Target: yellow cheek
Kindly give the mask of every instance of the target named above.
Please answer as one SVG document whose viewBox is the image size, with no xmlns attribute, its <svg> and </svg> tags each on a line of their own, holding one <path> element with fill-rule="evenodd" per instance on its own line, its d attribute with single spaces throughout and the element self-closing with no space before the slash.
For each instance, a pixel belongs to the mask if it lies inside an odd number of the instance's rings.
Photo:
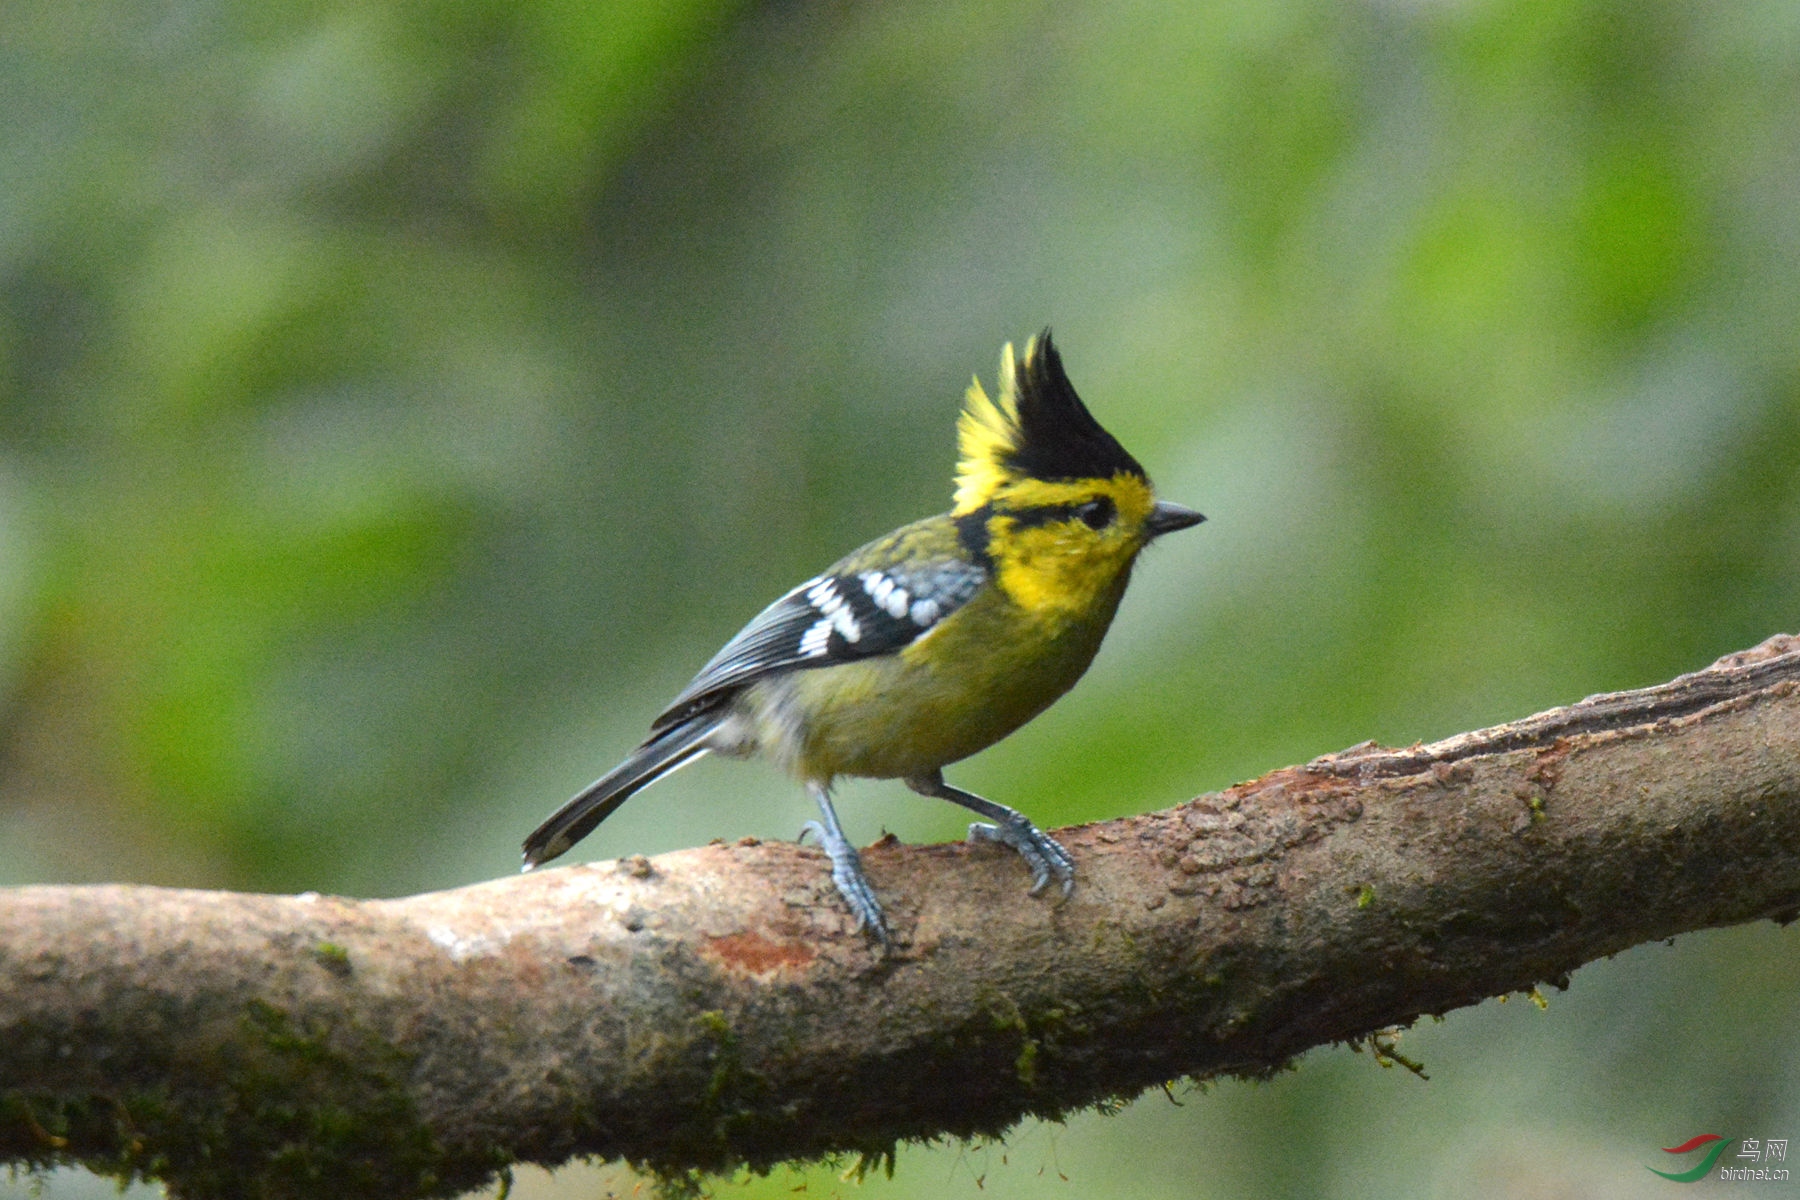
<svg viewBox="0 0 1800 1200">
<path fill-rule="evenodd" d="M 1121 474 L 1105 481 L 1060 481 L 1022 480 L 1007 487 L 1003 504 L 1015 511 L 1054 505 L 1074 505 L 1101 495 L 1111 498 L 1117 509 L 1116 521 L 1099 532 L 1073 521 L 1021 525 L 1004 511 L 993 518 L 990 545 L 1002 590 L 1021 608 L 1053 625 L 1083 618 L 1098 601 L 1115 589 L 1142 544 L 1138 535 L 1155 501 L 1146 481 Z"/>
<path fill-rule="evenodd" d="M 1010 540 L 1006 551 L 998 556 L 999 584 L 1024 611 L 1050 619 L 1083 615 L 1090 610 L 1098 596 L 1111 588 L 1134 551 L 1122 535 L 1099 537 L 1053 527 L 1020 531 Z"/>
</svg>

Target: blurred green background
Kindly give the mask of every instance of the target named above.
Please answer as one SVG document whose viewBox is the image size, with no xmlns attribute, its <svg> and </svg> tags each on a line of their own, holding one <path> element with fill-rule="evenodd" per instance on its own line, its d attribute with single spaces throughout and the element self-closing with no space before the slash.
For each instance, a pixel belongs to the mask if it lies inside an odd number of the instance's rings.
<svg viewBox="0 0 1800 1200">
<path fill-rule="evenodd" d="M 1054 825 L 1145 811 L 1370 737 L 1403 745 L 1672 675 L 1800 624 L 1800 5 L 1418 0 L 917 4 L 373 0 L 0 0 L 0 883 L 100 881 L 394 895 L 510 873 L 524 832 L 621 754 L 713 648 L 774 595 L 873 534 L 948 505 L 955 406 L 971 372 L 992 381 L 999 345 L 1053 324 L 1075 384 L 1163 488 L 1212 520 L 1149 554 L 1090 679 L 1032 727 L 951 774 Z M 1430 1083 L 1342 1050 L 1314 1052 L 1276 1082 L 1149 1096 L 1119 1116 L 1022 1127 L 1006 1145 L 907 1150 L 893 1183 L 842 1184 L 831 1169 L 720 1187 L 721 1195 L 1090 1197 L 1637 1196 L 1672 1189 L 1643 1169 L 1698 1132 L 1800 1142 L 1800 935 L 1763 926 L 1686 937 L 1585 968 L 1548 1007 L 1492 1003 L 1407 1035 Z M 624 808 L 573 856 L 592 858 L 798 830 L 809 803 L 768 767 L 705 763 Z M 964 819 L 895 785 L 857 784 L 840 805 L 855 838 L 950 839 Z M 628 1195 L 636 1183 L 613 1168 L 521 1173 L 520 1197 Z M 71 1171 L 48 1181 L 51 1200 L 111 1190 Z"/>
</svg>

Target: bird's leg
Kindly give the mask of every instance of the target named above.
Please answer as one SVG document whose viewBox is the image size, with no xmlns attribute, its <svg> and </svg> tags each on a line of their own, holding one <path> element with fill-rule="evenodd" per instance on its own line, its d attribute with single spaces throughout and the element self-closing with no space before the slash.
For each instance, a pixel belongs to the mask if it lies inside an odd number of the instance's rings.
<svg viewBox="0 0 1800 1200">
<path fill-rule="evenodd" d="M 885 948 L 891 948 L 892 942 L 882 909 L 862 869 L 858 853 L 843 833 L 829 795 L 828 789 L 821 785 L 809 785 L 809 790 L 818 804 L 822 820 L 806 822 L 801 831 L 802 840 L 807 832 L 815 833 L 832 863 L 832 881 L 857 919 L 857 928 L 868 930 Z"/>
<path fill-rule="evenodd" d="M 930 775 L 910 778 L 905 781 L 910 788 L 920 794 L 950 801 L 989 818 L 993 823 L 975 822 L 969 826 L 969 840 L 1001 842 L 1015 849 L 1025 860 L 1034 876 L 1031 894 L 1041 893 L 1054 875 L 1066 896 L 1074 887 L 1075 862 L 1060 844 L 1037 828 L 1027 817 L 1013 809 L 948 785 L 937 771 Z"/>
</svg>

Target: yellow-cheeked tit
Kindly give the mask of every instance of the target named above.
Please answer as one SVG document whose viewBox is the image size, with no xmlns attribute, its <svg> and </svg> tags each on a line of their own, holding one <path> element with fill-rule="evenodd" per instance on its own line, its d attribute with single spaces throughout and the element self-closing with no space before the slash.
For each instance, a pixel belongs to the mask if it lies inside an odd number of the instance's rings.
<svg viewBox="0 0 1800 1200">
<path fill-rule="evenodd" d="M 818 803 L 820 820 L 807 823 L 831 859 L 835 885 L 862 926 L 886 945 L 891 937 L 880 905 L 833 810 L 829 792 L 837 776 L 899 778 L 916 792 L 961 804 L 988 819 L 970 826 L 970 839 L 1003 842 L 1021 854 L 1034 876 L 1034 895 L 1055 878 L 1066 894 L 1073 887 L 1074 863 L 1066 851 L 1019 812 L 946 784 L 941 769 L 999 741 L 1040 713 L 1074 684 L 1089 666 L 1114 616 L 1138 553 L 1155 537 L 1200 523 L 1201 513 L 1155 498 L 1144 469 L 1090 414 L 1066 376 L 1047 330 L 1017 360 L 1009 343 L 1002 352 L 997 400 L 972 383 L 958 425 L 960 458 L 952 511 L 907 525 L 860 548 L 771 604 L 730 640 L 653 722 L 649 736 L 624 761 L 552 814 L 524 843 L 525 870 L 562 855 L 638 790 L 709 751 L 735 757 L 764 754 L 804 783 Z"/>
</svg>

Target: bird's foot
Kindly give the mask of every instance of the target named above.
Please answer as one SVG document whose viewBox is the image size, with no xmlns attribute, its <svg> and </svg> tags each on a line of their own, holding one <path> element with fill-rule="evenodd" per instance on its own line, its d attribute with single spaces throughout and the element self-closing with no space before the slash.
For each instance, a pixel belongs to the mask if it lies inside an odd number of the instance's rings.
<svg viewBox="0 0 1800 1200">
<path fill-rule="evenodd" d="M 1058 881 L 1065 896 L 1071 893 L 1074 885 L 1075 867 L 1073 859 L 1058 842 L 1040 830 L 1024 815 L 1009 810 L 1010 815 L 994 823 L 980 822 L 972 823 L 969 828 L 969 842 L 998 842 L 1011 847 L 1019 853 L 1033 873 L 1034 880 L 1029 892 L 1034 895 L 1043 891 L 1053 877 Z"/>
<path fill-rule="evenodd" d="M 832 863 L 832 881 L 855 917 L 857 928 L 868 932 L 886 949 L 891 949 L 893 944 L 883 911 L 862 868 L 859 854 L 839 829 L 816 820 L 807 822 L 800 831 L 802 840 L 808 832 L 815 834 Z"/>
</svg>

